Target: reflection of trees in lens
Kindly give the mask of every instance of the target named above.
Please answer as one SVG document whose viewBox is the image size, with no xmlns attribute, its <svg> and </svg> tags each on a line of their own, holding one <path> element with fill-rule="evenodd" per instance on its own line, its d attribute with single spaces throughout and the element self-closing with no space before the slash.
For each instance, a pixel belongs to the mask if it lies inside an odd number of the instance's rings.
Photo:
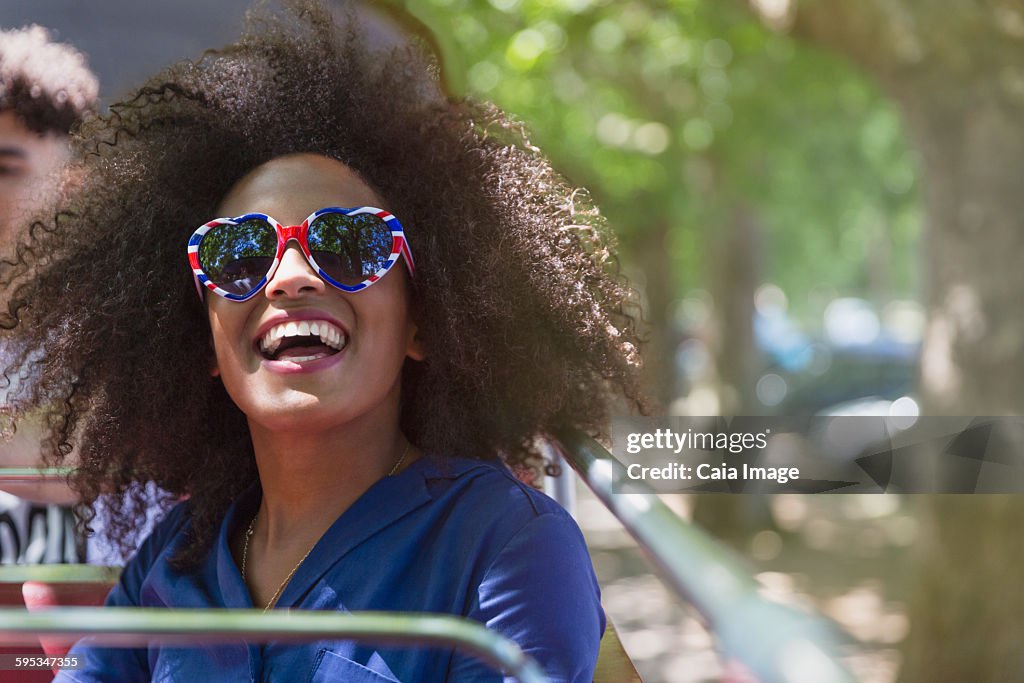
<svg viewBox="0 0 1024 683">
<path fill-rule="evenodd" d="M 214 284 L 232 293 L 241 294 L 249 291 L 267 273 L 275 255 L 277 245 L 276 232 L 264 220 L 254 219 L 234 226 L 226 225 L 217 227 L 208 232 L 200 245 L 199 254 L 200 263 L 207 275 Z"/>
<path fill-rule="evenodd" d="M 358 284 L 384 267 L 392 250 L 392 238 L 390 230 L 380 218 L 371 214 L 359 214 L 348 216 L 341 214 L 324 214 L 311 225 L 308 237 L 309 246 L 315 260 L 330 277 L 346 285 Z"/>
</svg>

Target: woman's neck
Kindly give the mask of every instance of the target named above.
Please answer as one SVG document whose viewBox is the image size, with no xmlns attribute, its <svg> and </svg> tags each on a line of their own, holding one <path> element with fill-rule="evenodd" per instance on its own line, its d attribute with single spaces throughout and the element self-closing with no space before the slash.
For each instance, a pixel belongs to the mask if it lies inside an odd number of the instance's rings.
<svg viewBox="0 0 1024 683">
<path fill-rule="evenodd" d="M 381 424 L 351 425 L 326 431 L 299 430 L 295 431 L 267 430 L 255 425 L 250 426 L 263 495 L 257 517 L 256 531 L 268 547 L 304 545 L 309 538 L 316 539 L 373 484 L 389 474 L 399 465 L 403 469 L 419 455 L 399 430 L 396 416 L 390 426 Z"/>
</svg>

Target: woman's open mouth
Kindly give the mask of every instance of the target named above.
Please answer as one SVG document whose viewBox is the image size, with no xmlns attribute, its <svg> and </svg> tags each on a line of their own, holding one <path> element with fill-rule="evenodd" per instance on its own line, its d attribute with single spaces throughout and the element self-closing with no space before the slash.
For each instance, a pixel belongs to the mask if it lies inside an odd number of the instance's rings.
<svg viewBox="0 0 1024 683">
<path fill-rule="evenodd" d="M 325 320 L 303 320 L 283 322 L 270 328 L 258 341 L 258 349 L 264 359 L 274 361 L 289 361 L 295 363 L 311 362 L 335 355 L 345 348 L 348 340 L 346 335 L 337 325 Z"/>
</svg>

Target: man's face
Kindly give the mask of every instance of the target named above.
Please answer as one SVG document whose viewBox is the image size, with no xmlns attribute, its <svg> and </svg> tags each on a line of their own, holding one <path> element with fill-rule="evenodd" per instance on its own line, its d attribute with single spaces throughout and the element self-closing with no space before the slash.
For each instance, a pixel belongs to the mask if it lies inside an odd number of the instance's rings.
<svg viewBox="0 0 1024 683">
<path fill-rule="evenodd" d="M 56 191 L 59 186 L 59 172 L 69 160 L 70 150 L 66 136 L 51 133 L 40 135 L 28 129 L 13 111 L 2 111 L 0 115 L 0 249 L 7 244 L 18 227 L 32 215 L 56 199 Z"/>
</svg>

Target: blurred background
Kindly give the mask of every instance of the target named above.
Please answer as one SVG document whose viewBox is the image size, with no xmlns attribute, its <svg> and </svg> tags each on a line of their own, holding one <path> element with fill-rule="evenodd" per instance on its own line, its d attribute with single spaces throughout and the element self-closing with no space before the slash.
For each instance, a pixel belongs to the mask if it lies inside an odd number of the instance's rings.
<svg viewBox="0 0 1024 683">
<path fill-rule="evenodd" d="M 1024 5 L 1012 0 L 408 0 L 380 7 L 433 42 L 443 56 L 444 80 L 451 93 L 491 99 L 525 123 L 535 142 L 574 183 L 589 189 L 619 237 L 623 269 L 641 292 L 647 317 L 649 389 L 666 414 L 747 414 L 986 415 L 1021 414 L 1024 407 L 1024 316 L 1019 311 L 1024 279 Z M 863 681 L 1024 681 L 1020 530 L 1024 525 L 1024 502 L 1009 496 L 729 496 L 666 497 L 666 502 L 742 555 L 768 594 L 793 604 L 815 606 L 847 629 L 847 661 Z M 0 26 L 40 23 L 87 53 L 107 102 L 160 66 L 228 41 L 239 31 L 247 1 L 153 3 L 6 0 L 0 8 Z M 722 670 L 711 634 L 663 588 L 614 519 L 581 491 L 578 515 L 590 542 L 607 609 L 646 682 L 716 681 Z"/>
</svg>

